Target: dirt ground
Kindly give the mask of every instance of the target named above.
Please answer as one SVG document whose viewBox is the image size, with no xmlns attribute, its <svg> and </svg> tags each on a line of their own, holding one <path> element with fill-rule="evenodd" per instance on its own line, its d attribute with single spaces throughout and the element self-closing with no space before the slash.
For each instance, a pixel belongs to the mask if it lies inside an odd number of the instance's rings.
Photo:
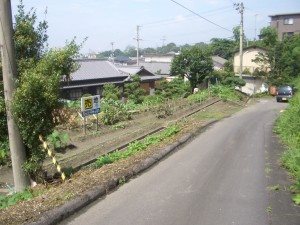
<svg viewBox="0 0 300 225">
<path fill-rule="evenodd" d="M 224 118 L 231 115 L 242 108 L 241 106 L 227 102 L 221 101 L 192 115 L 192 116 L 181 119 L 174 115 L 168 118 L 167 123 L 176 120 L 181 126 L 181 131 L 171 138 L 165 140 L 158 144 L 151 146 L 135 155 L 123 160 L 118 161 L 112 164 L 106 165 L 98 169 L 83 169 L 72 175 L 70 179 L 63 183 L 58 182 L 44 185 L 38 185 L 33 189 L 35 193 L 41 193 L 36 197 L 27 201 L 21 202 L 7 209 L 0 210 L 0 224 L 21 224 L 25 222 L 34 221 L 44 212 L 54 208 L 76 197 L 83 195 L 85 191 L 100 184 L 104 185 L 113 178 L 123 176 L 135 166 L 135 165 L 158 152 L 158 150 L 175 141 L 187 133 L 197 130 L 207 122 Z M 144 126 L 138 131 L 131 130 L 133 134 L 140 135 L 144 131 L 149 131 L 149 126 L 154 129 L 154 125 L 161 127 L 167 120 L 154 122 L 152 113 L 148 111 L 148 116 L 137 115 L 137 122 L 140 118 L 140 122 Z M 112 144 L 118 141 L 123 142 L 132 138 L 128 128 L 136 126 L 129 121 L 125 129 L 116 130 L 120 138 L 117 139 L 109 136 L 116 131 L 107 131 L 107 138 Z M 101 134 L 87 137 L 82 143 L 93 143 L 97 146 L 89 149 L 96 149 L 103 144 L 98 143 L 102 137 Z M 190 108 L 182 108 L 181 117 L 193 110 Z M 78 135 L 76 140 L 80 140 L 80 135 Z M 195 110 L 199 106 L 192 106 Z"/>
</svg>

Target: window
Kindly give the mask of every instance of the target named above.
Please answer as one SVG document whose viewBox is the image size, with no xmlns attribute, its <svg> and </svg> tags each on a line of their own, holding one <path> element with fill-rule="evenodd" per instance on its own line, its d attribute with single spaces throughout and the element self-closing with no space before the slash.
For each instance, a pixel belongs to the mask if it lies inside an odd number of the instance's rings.
<svg viewBox="0 0 300 225">
<path fill-rule="evenodd" d="M 293 18 L 285 18 L 284 20 L 284 24 L 287 25 L 293 25 Z"/>
<path fill-rule="evenodd" d="M 71 100 L 76 99 L 77 99 L 81 98 L 82 94 L 82 93 L 81 89 L 74 89 L 69 91 L 71 92 L 69 93 L 70 95 L 70 99 L 73 99 Z"/>
<path fill-rule="evenodd" d="M 283 38 L 289 37 L 294 35 L 294 32 L 285 32 L 282 34 Z"/>
</svg>

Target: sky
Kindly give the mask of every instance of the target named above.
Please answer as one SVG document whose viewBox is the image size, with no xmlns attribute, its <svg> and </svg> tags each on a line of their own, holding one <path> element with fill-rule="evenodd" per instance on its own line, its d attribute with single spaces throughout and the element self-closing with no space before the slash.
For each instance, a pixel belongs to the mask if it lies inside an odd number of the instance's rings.
<svg viewBox="0 0 300 225">
<path fill-rule="evenodd" d="M 46 19 L 48 23 L 49 47 L 61 47 L 65 45 L 66 41 L 71 41 L 75 36 L 78 43 L 82 42 L 86 37 L 88 38 L 84 44 L 81 51 L 83 53 L 99 52 L 111 49 L 111 42 L 114 42 L 114 47 L 123 50 L 129 45 L 136 45 L 136 41 L 132 38 L 136 37 L 136 26 L 140 25 L 141 48 L 152 47 L 159 47 L 166 43 L 173 42 L 178 45 L 182 45 L 186 43 L 191 44 L 202 42 L 209 43 L 211 38 L 228 38 L 232 37 L 232 28 L 240 24 L 240 15 L 233 6 L 234 0 L 176 0 L 176 1 L 209 20 L 224 28 L 216 26 L 193 14 L 170 0 L 23 0 L 26 9 L 35 8 L 37 13 L 38 20 Z M 247 38 L 253 40 L 255 36 L 255 26 L 258 34 L 261 28 L 269 25 L 270 20 L 269 15 L 280 13 L 300 12 L 300 0 L 243 0 L 245 8 L 244 17 L 244 24 L 245 34 Z M 16 13 L 19 0 L 11 0 L 13 13 Z M 44 15 L 47 8 L 47 16 Z"/>
</svg>

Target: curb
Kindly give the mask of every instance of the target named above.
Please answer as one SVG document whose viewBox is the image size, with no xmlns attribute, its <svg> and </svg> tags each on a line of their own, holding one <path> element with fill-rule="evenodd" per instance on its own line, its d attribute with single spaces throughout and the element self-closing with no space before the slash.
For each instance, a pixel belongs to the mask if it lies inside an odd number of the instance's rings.
<svg viewBox="0 0 300 225">
<path fill-rule="evenodd" d="M 210 126 L 219 120 L 214 120 L 205 124 L 201 127 L 192 133 L 188 133 L 180 138 L 179 140 L 164 148 L 163 148 L 157 153 L 138 164 L 130 171 L 125 176 L 121 176 L 108 181 L 106 184 L 97 186 L 87 191 L 81 196 L 70 201 L 58 207 L 48 211 L 44 212 L 38 220 L 34 222 L 25 223 L 25 225 L 53 225 L 58 223 L 70 216 L 89 204 L 98 199 L 106 195 L 110 191 L 114 190 L 119 184 L 119 180 L 125 178 L 126 181 L 141 173 L 145 171 L 154 165 L 173 151 L 178 149 L 184 145 L 206 129 Z"/>
</svg>

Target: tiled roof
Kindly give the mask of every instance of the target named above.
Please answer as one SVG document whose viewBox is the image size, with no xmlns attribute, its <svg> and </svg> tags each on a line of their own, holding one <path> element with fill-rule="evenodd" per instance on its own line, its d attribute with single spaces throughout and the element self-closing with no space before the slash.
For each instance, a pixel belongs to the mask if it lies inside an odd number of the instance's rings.
<svg viewBox="0 0 300 225">
<path fill-rule="evenodd" d="M 212 56 L 212 58 L 213 62 L 220 63 L 218 64 L 224 65 L 225 63 L 226 61 L 227 63 L 227 60 L 223 58 L 216 55 Z"/>
<path fill-rule="evenodd" d="M 171 63 L 165 62 L 143 62 L 139 64 L 144 67 L 147 70 L 154 74 L 158 74 L 159 70 L 160 71 L 160 75 L 169 75 L 170 73 L 170 71 Z"/>
<path fill-rule="evenodd" d="M 70 75 L 72 81 L 81 80 L 99 79 L 104 78 L 125 77 L 127 76 L 122 74 L 121 74 L 116 67 L 112 63 L 108 61 L 94 60 L 79 60 L 77 61 L 80 67 L 79 69 Z"/>
</svg>

